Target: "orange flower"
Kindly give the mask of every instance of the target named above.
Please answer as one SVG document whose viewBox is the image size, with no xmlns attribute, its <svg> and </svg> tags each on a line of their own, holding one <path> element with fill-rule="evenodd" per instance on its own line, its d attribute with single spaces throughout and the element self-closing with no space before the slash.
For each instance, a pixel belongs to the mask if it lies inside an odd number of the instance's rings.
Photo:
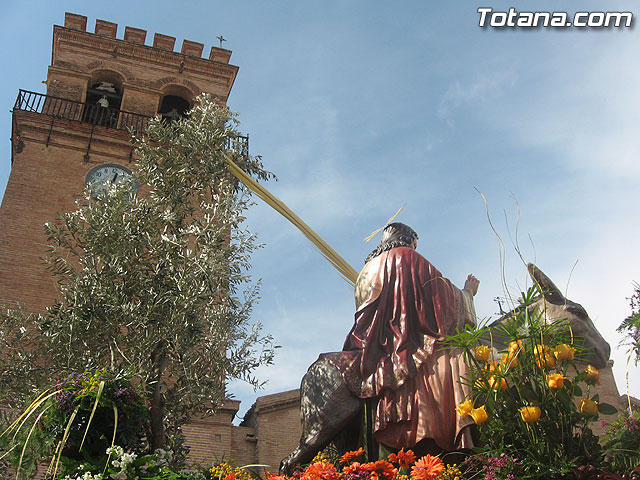
<svg viewBox="0 0 640 480">
<path fill-rule="evenodd" d="M 527 406 L 525 407 L 521 407 L 519 410 L 522 420 L 526 423 L 533 423 L 539 420 L 541 415 L 541 411 L 539 407 L 535 406 Z"/>
<path fill-rule="evenodd" d="M 554 374 L 548 374 L 547 377 L 547 382 L 550 389 L 558 389 L 562 388 L 564 384 L 565 376 L 561 374 L 556 373 Z"/>
<path fill-rule="evenodd" d="M 354 473 L 356 474 L 363 470 L 362 468 L 362 464 L 358 462 L 353 462 L 348 466 L 344 467 L 343 471 L 345 474 L 349 474 Z"/>
<path fill-rule="evenodd" d="M 485 362 L 489 359 L 491 351 L 489 347 L 484 345 L 479 345 L 481 346 L 476 346 L 473 350 L 475 359 L 480 362 Z"/>
<path fill-rule="evenodd" d="M 482 407 L 475 408 L 471 410 L 470 415 L 473 419 L 476 424 L 481 424 L 487 421 L 488 419 L 488 415 L 486 411 L 485 406 L 480 406 Z"/>
<path fill-rule="evenodd" d="M 330 463 L 326 462 L 318 462 L 311 464 L 306 468 L 301 477 L 301 479 L 306 480 L 338 480 L 339 474 L 336 470 L 334 465 Z"/>
<path fill-rule="evenodd" d="M 556 359 L 559 361 L 573 360 L 575 355 L 576 349 L 571 346 L 567 344 L 559 344 L 553 349 L 553 353 Z"/>
<path fill-rule="evenodd" d="M 415 462 L 416 458 L 414 452 L 411 450 L 404 451 L 404 447 L 396 454 L 390 454 L 388 458 L 390 462 L 395 463 L 401 468 L 407 468 Z"/>
<path fill-rule="evenodd" d="M 494 360 L 490 362 L 484 367 L 488 372 L 493 373 L 501 370 L 502 366 L 495 360 Z"/>
<path fill-rule="evenodd" d="M 419 459 L 412 468 L 411 475 L 411 480 L 434 480 L 438 475 L 442 473 L 444 469 L 444 465 L 441 459 L 437 457 L 433 457 L 428 454 L 427 455 Z"/>
<path fill-rule="evenodd" d="M 276 475 L 269 472 L 266 472 L 267 479 L 270 480 L 288 480 L 286 476 L 287 475 Z"/>
<path fill-rule="evenodd" d="M 231 472 L 230 472 L 222 479 L 225 480 L 236 480 L 236 476 L 235 473 Z"/>
<path fill-rule="evenodd" d="M 508 349 L 509 353 L 517 353 L 524 350 L 524 345 L 522 340 L 516 340 L 518 341 L 514 341 L 510 342 L 509 347 Z"/>
<path fill-rule="evenodd" d="M 360 447 L 358 450 L 346 452 L 341 458 L 340 460 L 340 464 L 347 463 L 356 458 L 360 456 L 365 452 L 363 447 Z"/>
<path fill-rule="evenodd" d="M 553 368 L 556 363 L 554 358 L 551 354 L 551 351 L 548 346 L 544 345 L 536 345 L 534 349 L 536 364 L 539 368 L 543 368 L 548 367 Z"/>
<path fill-rule="evenodd" d="M 460 417 L 464 418 L 469 416 L 473 407 L 473 403 L 471 399 L 469 399 L 457 405 L 456 409 Z"/>
<path fill-rule="evenodd" d="M 507 388 L 507 383 L 505 379 L 500 377 L 492 376 L 490 376 L 488 380 L 488 385 L 494 390 L 499 391 L 497 390 L 505 391 Z"/>
<path fill-rule="evenodd" d="M 591 384 L 595 384 L 599 383 L 599 377 L 600 375 L 598 370 L 592 365 L 588 365 L 584 371 L 584 372 L 588 373 L 585 380 L 586 382 Z"/>
<path fill-rule="evenodd" d="M 501 361 L 505 368 L 510 368 L 515 367 L 517 366 L 519 361 L 517 353 L 513 352 L 508 352 L 510 353 L 506 353 L 501 356 Z"/>
<path fill-rule="evenodd" d="M 361 469 L 370 472 L 372 476 L 384 478 L 391 480 L 397 475 L 398 471 L 392 464 L 385 460 L 378 460 L 378 461 L 366 463 L 361 465 Z"/>
<path fill-rule="evenodd" d="M 582 398 L 580 404 L 578 408 L 579 412 L 590 415 L 598 415 L 598 409 L 597 402 L 589 398 Z"/>
</svg>

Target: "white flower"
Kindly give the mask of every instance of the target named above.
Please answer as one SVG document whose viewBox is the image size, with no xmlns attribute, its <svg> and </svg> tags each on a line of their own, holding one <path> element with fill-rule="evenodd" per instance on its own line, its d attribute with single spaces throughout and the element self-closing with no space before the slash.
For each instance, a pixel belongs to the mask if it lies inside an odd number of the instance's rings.
<svg viewBox="0 0 640 480">
<path fill-rule="evenodd" d="M 107 455 L 112 455 L 119 458 L 120 457 L 124 454 L 124 451 L 122 447 L 115 445 L 114 446 L 108 447 L 106 451 Z"/>
<path fill-rule="evenodd" d="M 133 462 L 137 457 L 138 456 L 134 453 L 124 453 L 121 458 L 123 466 L 123 469 L 127 465 Z"/>
</svg>

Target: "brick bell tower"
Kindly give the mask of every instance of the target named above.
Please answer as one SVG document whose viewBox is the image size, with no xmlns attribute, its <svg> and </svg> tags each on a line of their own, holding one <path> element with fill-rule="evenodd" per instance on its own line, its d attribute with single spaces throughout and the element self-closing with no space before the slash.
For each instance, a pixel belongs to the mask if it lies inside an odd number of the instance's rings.
<svg viewBox="0 0 640 480">
<path fill-rule="evenodd" d="M 192 107 L 198 94 L 209 93 L 220 102 L 226 103 L 239 68 L 229 63 L 232 51 L 213 46 L 207 59 L 202 57 L 204 44 L 184 39 L 180 51 L 174 51 L 175 37 L 155 33 L 151 46 L 146 44 L 146 30 L 125 26 L 123 38 L 117 38 L 118 24 L 96 19 L 94 33 L 87 31 L 87 17 L 66 12 L 64 26 L 54 26 L 51 64 L 48 69 L 46 94 L 19 90 L 12 114 L 12 141 L 11 171 L 0 209 L 0 305 L 22 302 L 29 312 L 42 312 L 53 303 L 57 293 L 56 281 L 41 263 L 48 247 L 43 225 L 58 218 L 59 213 L 76 209 L 75 201 L 82 196 L 87 179 L 119 174 L 136 176 L 130 130 L 143 130 L 153 116 L 161 115 L 169 120 L 179 116 Z M 190 461 L 206 464 L 217 458 L 232 457 L 255 463 L 255 442 L 249 429 L 232 426 L 232 420 L 239 408 L 240 401 L 227 400 L 214 417 L 196 418 L 183 429 L 191 448 Z"/>
<path fill-rule="evenodd" d="M 45 222 L 55 220 L 61 212 L 75 210 L 75 200 L 82 195 L 86 179 L 111 173 L 133 175 L 133 150 L 128 129 L 141 130 L 152 117 L 159 114 L 169 118 L 179 116 L 193 105 L 195 97 L 204 91 L 226 104 L 239 67 L 228 64 L 232 51 L 212 46 L 208 59 L 202 57 L 203 44 L 184 39 L 180 51 L 174 51 L 175 37 L 155 33 L 152 45 L 145 45 L 147 31 L 126 26 L 122 40 L 116 37 L 118 24 L 96 19 L 94 34 L 87 31 L 87 17 L 66 12 L 64 26 L 54 26 L 51 64 L 48 69 L 46 94 L 20 90 L 13 110 L 11 171 L 0 209 L 0 302 L 22 302 L 29 311 L 42 311 L 51 304 L 56 294 L 55 281 L 42 265 L 47 246 L 43 226 Z"/>
</svg>

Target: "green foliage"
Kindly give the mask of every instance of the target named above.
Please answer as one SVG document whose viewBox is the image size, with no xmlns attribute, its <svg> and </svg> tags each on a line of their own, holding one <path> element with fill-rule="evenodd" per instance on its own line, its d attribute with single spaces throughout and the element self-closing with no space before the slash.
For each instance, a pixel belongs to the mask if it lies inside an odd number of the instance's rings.
<svg viewBox="0 0 640 480">
<path fill-rule="evenodd" d="M 564 320 L 546 324 L 543 311 L 532 307 L 541 293 L 534 287 L 523 294 L 523 307 L 514 311 L 513 315 L 492 332 L 511 341 L 507 350 L 498 352 L 479 345 L 481 337 L 490 338 L 488 327 L 467 329 L 448 339 L 448 345 L 463 349 L 468 367 L 468 375 L 461 380 L 471 390 L 469 402 L 460 405 L 459 410 L 462 416 L 471 415 L 478 425 L 482 447 L 476 452 L 487 458 L 499 458 L 502 453 L 521 462 L 512 468 L 518 470 L 517 478 L 539 479 L 550 478 L 566 473 L 574 465 L 601 464 L 602 454 L 597 437 L 592 434 L 589 424 L 597 418 L 598 410 L 608 413 L 617 411 L 611 406 L 599 403 L 597 396 L 590 397 L 590 387 L 596 380 L 597 370 L 590 366 L 587 372 L 579 372 L 573 359 L 576 350 L 571 344 L 571 333 Z"/>
<path fill-rule="evenodd" d="M 42 354 L 48 350 L 46 339 L 41 335 L 41 318 L 37 315 L 29 315 L 21 305 L 16 308 L 0 310 L 0 369 L 2 373 L 0 377 L 0 404 L 11 409 L 23 408 L 26 401 L 38 392 L 49 383 L 54 373 L 47 362 L 43 361 Z"/>
<path fill-rule="evenodd" d="M 606 454 L 606 460 L 610 469 L 622 474 L 630 471 L 635 467 L 640 465 L 640 410 L 625 410 L 619 417 L 617 421 L 611 423 L 604 435 L 604 443 L 603 447 Z"/>
<path fill-rule="evenodd" d="M 71 415 L 77 408 L 77 412 L 70 427 L 64 451 L 65 456 L 87 461 L 102 457 L 107 447 L 111 445 L 115 432 L 115 443 L 131 450 L 139 452 L 143 445 L 142 439 L 148 422 L 148 411 L 139 389 L 132 384 L 128 375 L 103 369 L 98 371 L 69 375 L 65 380 L 57 382 L 54 388 L 55 394 L 44 403 L 43 408 L 47 410 L 42 419 L 43 429 L 59 441 L 62 439 Z"/>
<path fill-rule="evenodd" d="M 136 381 L 152 411 L 148 439 L 153 448 L 164 446 L 167 436 L 179 434 L 179 427 L 197 413 L 213 413 L 225 398 L 225 379 L 242 378 L 257 386 L 261 383 L 250 374 L 259 365 L 272 362 L 274 348 L 271 336 L 262 336 L 260 323 L 250 321 L 253 304 L 258 298 L 258 287 L 248 275 L 250 254 L 258 247 L 255 237 L 242 225 L 249 200 L 242 187 L 229 175 L 224 158 L 230 158 L 259 180 L 268 178 L 259 161 L 243 153 L 234 115 L 204 96 L 186 118 L 170 123 L 155 118 L 144 137 L 134 139 L 139 160 L 133 169 L 140 180 L 140 195 L 133 196 L 128 184 L 116 184 L 95 197 L 88 190 L 75 211 L 62 214 L 59 219 L 46 225 L 48 244 L 47 266 L 57 279 L 60 291 L 59 300 L 43 315 L 21 315 L 12 311 L 0 315 L 0 338 L 10 355 L 0 358 L 0 369 L 11 373 L 0 378 L 0 397 L 26 396 L 43 388 L 43 380 L 108 366 L 112 369 L 135 372 Z M 18 381 L 27 371 L 34 374 L 21 388 Z M 38 349 L 22 348 L 19 344 L 26 337 Z M 21 319 L 24 332 L 20 334 L 11 331 Z M 20 377 L 17 367 L 25 369 Z"/>
<path fill-rule="evenodd" d="M 634 359 L 635 365 L 637 366 L 640 359 L 640 284 L 635 284 L 634 287 L 635 292 L 630 299 L 631 313 L 621 324 L 617 329 L 617 331 L 625 336 L 625 339 L 621 343 L 628 345 L 629 349 L 628 351 L 629 359 Z"/>
<path fill-rule="evenodd" d="M 167 462 L 167 456 L 171 453 L 163 450 L 157 450 L 154 454 L 144 455 L 128 452 L 120 446 L 115 445 L 107 449 L 104 458 L 108 458 L 108 463 L 82 462 L 68 462 L 65 466 L 61 479 L 66 480 L 135 480 L 139 479 L 152 480 L 206 480 L 208 472 L 204 469 L 178 470 L 169 466 Z"/>
</svg>

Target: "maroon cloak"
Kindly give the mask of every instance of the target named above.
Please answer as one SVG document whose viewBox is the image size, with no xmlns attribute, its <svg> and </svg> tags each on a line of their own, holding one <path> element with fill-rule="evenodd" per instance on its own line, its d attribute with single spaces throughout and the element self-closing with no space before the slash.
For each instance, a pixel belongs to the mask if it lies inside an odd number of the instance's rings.
<svg viewBox="0 0 640 480">
<path fill-rule="evenodd" d="M 356 288 L 358 306 L 353 327 L 347 337 L 342 352 L 323 354 L 341 373 L 353 394 L 361 398 L 377 398 L 377 413 L 374 426 L 375 438 L 381 443 L 394 448 L 412 447 L 422 439 L 431 438 L 440 447 L 448 451 L 472 446 L 469 431 L 463 428 L 471 423 L 468 418 L 461 419 L 454 408 L 465 399 L 468 389 L 457 381 L 465 375 L 466 369 L 461 353 L 442 348 L 440 342 L 459 327 L 475 321 L 471 294 L 456 287 L 422 256 L 409 247 L 398 247 L 385 252 L 369 261 L 359 276 Z"/>
</svg>

